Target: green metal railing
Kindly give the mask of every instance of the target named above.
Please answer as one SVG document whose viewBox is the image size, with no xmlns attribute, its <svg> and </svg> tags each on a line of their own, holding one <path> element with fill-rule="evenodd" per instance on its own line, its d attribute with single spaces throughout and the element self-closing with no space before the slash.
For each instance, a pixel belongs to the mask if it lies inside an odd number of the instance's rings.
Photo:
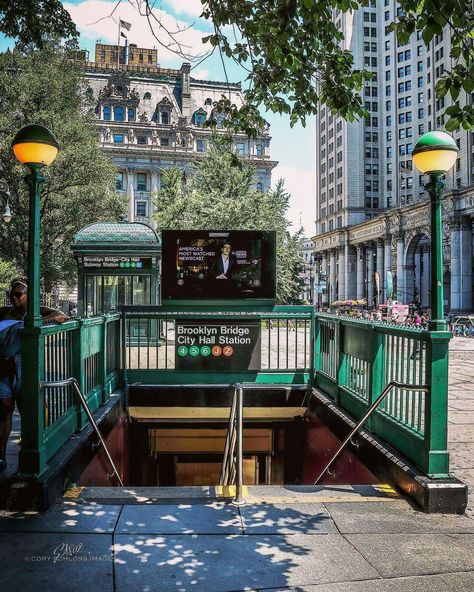
<svg viewBox="0 0 474 592">
<path fill-rule="evenodd" d="M 73 393 L 72 385 L 39 387 L 41 384 L 62 381 L 75 377 L 92 413 L 106 402 L 110 394 L 116 390 L 120 374 L 120 314 L 115 314 L 93 318 L 70 321 L 60 325 L 50 325 L 23 330 L 22 343 L 23 372 L 22 381 L 22 441 L 19 463 L 19 473 L 25 475 L 39 475 L 46 469 L 49 459 L 62 447 L 72 434 L 82 429 L 88 418 Z"/>
<path fill-rule="evenodd" d="M 122 357 L 126 383 L 140 382 L 144 384 L 152 384 L 157 382 L 157 371 L 159 371 L 159 382 L 173 384 L 213 383 L 232 382 L 238 380 L 245 382 L 311 384 L 314 373 L 313 360 L 313 313 L 311 307 L 295 306 L 276 306 L 271 312 L 259 311 L 214 310 L 170 311 L 157 307 L 124 307 L 122 321 L 123 343 Z M 260 358 L 257 370 L 227 372 L 178 370 L 176 366 L 176 322 L 189 320 L 198 320 L 203 323 L 218 320 L 224 324 L 229 321 L 256 321 L 260 323 Z"/>
<path fill-rule="evenodd" d="M 391 381 L 413 385 L 426 385 L 429 392 L 394 388 L 367 422 L 367 428 L 397 449 L 429 475 L 435 477 L 446 477 L 449 472 L 449 456 L 447 450 L 447 391 L 449 332 L 429 332 L 418 329 L 358 320 L 347 317 L 318 314 L 315 320 L 315 386 L 330 396 L 356 419 L 360 419 Z"/>
<path fill-rule="evenodd" d="M 425 473 L 434 477 L 446 477 L 449 472 L 449 456 L 447 450 L 448 347 L 451 333 L 442 331 L 428 331 L 325 314 L 315 314 L 311 307 L 277 306 L 270 310 L 232 309 L 228 306 L 214 309 L 196 307 L 192 310 L 171 310 L 161 307 L 124 307 L 121 317 L 117 314 L 68 322 L 64 324 L 23 329 L 22 442 L 20 457 L 20 473 L 37 476 L 44 472 L 50 459 L 72 435 L 85 425 L 86 418 L 69 385 L 40 388 L 41 382 L 52 383 L 75 377 L 92 412 L 105 403 L 122 378 L 125 385 L 134 383 L 179 385 L 236 383 L 307 385 L 309 389 L 314 386 L 334 399 L 337 404 L 359 421 L 391 381 L 428 388 L 417 390 L 395 387 L 368 419 L 366 428 L 402 453 Z M 176 362 L 176 325 L 182 321 L 212 321 L 250 321 L 260 327 L 260 356 L 254 370 L 222 371 L 178 369 Z"/>
</svg>

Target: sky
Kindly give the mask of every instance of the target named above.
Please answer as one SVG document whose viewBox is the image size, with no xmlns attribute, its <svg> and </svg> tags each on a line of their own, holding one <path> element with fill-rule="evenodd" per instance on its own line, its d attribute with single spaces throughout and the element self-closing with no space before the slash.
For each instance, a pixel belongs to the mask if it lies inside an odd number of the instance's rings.
<svg viewBox="0 0 474 592">
<path fill-rule="evenodd" d="M 212 33 L 212 25 L 200 17 L 202 6 L 200 0 L 156 0 L 154 11 L 150 18 L 154 25 L 156 39 L 152 33 L 146 17 L 139 14 L 134 0 L 121 0 L 116 8 L 117 0 L 71 0 L 63 2 L 64 7 L 68 10 L 80 33 L 79 43 L 81 48 L 89 50 L 93 61 L 95 41 L 99 40 L 104 43 L 117 43 L 119 18 L 131 24 L 130 32 L 123 30 L 130 42 L 142 47 L 157 47 L 159 64 L 163 67 L 179 68 L 184 59 L 171 50 L 179 48 L 169 36 L 167 31 L 179 32 L 174 36 L 180 44 L 183 51 L 192 56 L 204 55 L 209 47 L 202 44 L 202 37 Z M 315 233 L 315 122 L 314 117 L 308 119 L 305 129 L 301 124 L 290 128 L 288 116 L 261 111 L 263 116 L 270 124 L 271 143 L 270 148 L 271 159 L 279 163 L 272 173 L 273 186 L 282 177 L 285 181 L 285 188 L 291 196 L 288 217 L 295 232 L 303 225 L 305 236 L 312 237 Z M 192 77 L 203 79 L 225 81 L 225 75 L 219 54 L 215 52 L 211 57 L 199 63 L 192 61 Z M 246 71 L 225 58 L 228 82 L 241 82 L 245 86 Z M 12 45 L 13 41 L 0 37 L 0 52 Z M 228 32 L 233 33 L 229 26 Z"/>
</svg>

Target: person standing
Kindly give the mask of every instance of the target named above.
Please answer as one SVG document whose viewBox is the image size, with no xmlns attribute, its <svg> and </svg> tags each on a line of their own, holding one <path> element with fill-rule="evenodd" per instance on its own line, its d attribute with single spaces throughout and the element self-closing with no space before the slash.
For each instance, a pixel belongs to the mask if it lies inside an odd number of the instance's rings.
<svg viewBox="0 0 474 592">
<path fill-rule="evenodd" d="M 7 465 L 6 458 L 6 448 L 12 425 L 12 416 L 16 402 L 19 410 L 21 411 L 21 342 L 17 329 L 22 327 L 27 310 L 27 283 L 21 279 L 14 279 L 10 285 L 10 298 L 11 306 L 0 307 L 0 473 L 4 471 Z M 40 307 L 40 312 L 43 322 L 54 321 L 58 323 L 64 323 L 68 318 L 63 312 L 47 307 Z"/>
</svg>

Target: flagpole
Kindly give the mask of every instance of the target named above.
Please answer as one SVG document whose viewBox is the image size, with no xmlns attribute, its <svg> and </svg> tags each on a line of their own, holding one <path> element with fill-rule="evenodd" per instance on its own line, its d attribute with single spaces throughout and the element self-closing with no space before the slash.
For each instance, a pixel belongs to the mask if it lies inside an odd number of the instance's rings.
<svg viewBox="0 0 474 592">
<path fill-rule="evenodd" d="M 119 16 L 118 23 L 118 34 L 117 53 L 117 69 L 119 69 L 120 61 L 120 25 L 121 21 Z"/>
</svg>

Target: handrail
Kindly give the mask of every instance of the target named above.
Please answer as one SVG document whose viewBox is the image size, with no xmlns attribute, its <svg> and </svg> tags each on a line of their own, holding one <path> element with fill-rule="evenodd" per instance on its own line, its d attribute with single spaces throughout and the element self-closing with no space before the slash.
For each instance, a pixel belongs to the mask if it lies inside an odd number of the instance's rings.
<svg viewBox="0 0 474 592">
<path fill-rule="evenodd" d="M 51 382 L 41 381 L 40 388 L 54 388 L 68 386 L 72 384 L 75 389 L 81 404 L 89 420 L 103 447 L 110 464 L 113 469 L 112 474 L 107 474 L 107 478 L 111 478 L 115 475 L 121 487 L 125 486 L 124 485 L 113 460 L 109 452 L 104 440 L 87 404 L 87 402 L 81 390 L 77 381 L 74 377 L 72 377 L 65 380 Z"/>
<path fill-rule="evenodd" d="M 233 478 L 233 474 L 235 469 L 236 493 L 232 503 L 239 506 L 245 504 L 243 497 L 243 385 L 237 382 L 234 386 L 234 393 L 231 410 L 230 409 L 228 428 L 219 483 L 222 485 L 228 485 Z"/>
<path fill-rule="evenodd" d="M 375 410 L 383 399 L 386 397 L 393 387 L 398 387 L 410 391 L 416 391 L 428 393 L 429 391 L 429 387 L 425 385 L 408 385 L 395 380 L 394 380 L 387 384 L 387 385 L 349 434 L 340 446 L 329 462 L 313 483 L 315 485 L 318 483 L 348 443 L 359 430 L 368 418 Z"/>
<path fill-rule="evenodd" d="M 230 412 L 226 439 L 224 451 L 224 454 L 219 483 L 224 486 L 229 485 L 229 477 L 232 464 L 231 459 L 233 459 L 235 440 L 234 436 L 235 432 L 235 415 L 237 400 L 237 390 L 234 384 L 234 395 L 232 400 L 232 404 Z"/>
</svg>

